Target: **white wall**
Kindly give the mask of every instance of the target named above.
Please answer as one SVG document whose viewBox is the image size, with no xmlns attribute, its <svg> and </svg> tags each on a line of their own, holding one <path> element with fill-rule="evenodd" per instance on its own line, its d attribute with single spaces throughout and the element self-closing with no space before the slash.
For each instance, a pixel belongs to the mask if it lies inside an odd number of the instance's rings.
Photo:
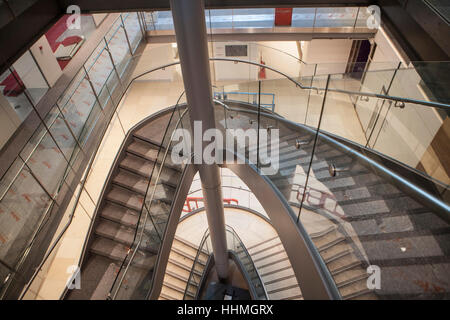
<svg viewBox="0 0 450 320">
<path fill-rule="evenodd" d="M 259 54 L 265 64 L 272 67 L 292 77 L 299 77 L 301 62 L 298 60 L 299 54 L 296 41 L 271 41 L 269 42 L 258 42 L 258 46 Z M 266 79 L 278 79 L 283 78 L 283 76 L 270 70 L 266 70 Z"/>
<path fill-rule="evenodd" d="M 44 34 L 33 46 L 31 46 L 30 50 L 35 58 L 44 75 L 51 87 L 53 86 L 62 74 L 62 71 L 58 63 L 56 58 L 53 53 L 47 39 Z M 42 50 L 39 48 L 42 47 Z"/>
<path fill-rule="evenodd" d="M 231 62 L 227 62 L 215 61 L 214 63 L 215 81 L 246 80 L 253 81 L 257 80 L 258 72 L 259 68 L 255 66 L 252 66 L 244 64 L 235 64 Z M 214 56 L 226 58 L 225 53 L 225 45 L 241 45 L 248 44 L 247 56 L 239 57 L 228 57 L 238 59 L 254 61 L 255 62 L 259 62 L 259 54 L 258 50 L 255 45 L 251 43 L 239 42 L 215 42 L 213 48 Z"/>
<path fill-rule="evenodd" d="M 377 46 L 373 55 L 372 62 L 369 66 L 368 70 L 379 70 L 395 68 L 399 65 L 397 64 L 402 61 L 401 55 L 387 35 L 381 27 L 375 36 L 374 41 Z"/>
<path fill-rule="evenodd" d="M 304 45 L 305 49 L 303 53 L 304 56 L 303 61 L 309 64 L 318 64 L 316 75 L 327 74 L 337 74 L 344 73 L 346 68 L 352 45 L 352 40 L 346 39 L 313 39 Z M 313 68 L 308 68 L 304 72 L 302 69 L 302 76 L 311 76 L 312 74 Z"/>
<path fill-rule="evenodd" d="M 441 125 L 443 121 L 434 109 L 415 104 L 407 104 L 403 109 L 392 107 L 387 115 L 387 105 L 385 106 L 373 135 L 375 138 L 379 130 L 379 135 L 374 148 L 381 152 L 413 167 L 417 166 Z M 382 28 L 376 33 L 375 40 L 377 45 L 363 85 L 361 90 L 367 92 L 380 93 L 383 86 L 388 88 L 394 73 L 393 69 L 397 68 L 399 62 L 403 62 L 402 68 L 406 67 L 401 55 Z M 429 99 L 421 89 L 419 83 L 421 79 L 418 73 L 413 68 L 405 70 L 398 70 L 388 94 L 398 96 L 428 101 Z M 363 127 L 368 123 L 375 109 L 380 100 L 372 98 L 367 102 L 359 101 L 356 108 Z M 386 123 L 380 131 L 380 124 L 386 115 Z M 371 138 L 371 142 L 376 140 Z"/>
<path fill-rule="evenodd" d="M 12 63 L 15 70 L 23 82 L 26 88 L 30 89 L 35 88 L 46 88 L 48 87 L 45 81 L 35 63 L 30 53 L 27 50 L 16 62 Z"/>
<path fill-rule="evenodd" d="M 155 44 L 147 45 L 141 56 L 137 65 L 133 73 L 133 77 L 153 68 L 173 62 L 179 59 L 175 55 L 176 49 L 170 44 Z M 179 71 L 179 67 L 169 67 L 164 70 L 159 70 L 146 75 L 139 78 L 138 81 L 173 81 Z"/>
<path fill-rule="evenodd" d="M 4 94 L 0 94 L 0 150 L 8 140 L 13 134 L 20 124 L 21 122 L 18 116 L 11 107 L 9 103 L 3 95 Z"/>
</svg>

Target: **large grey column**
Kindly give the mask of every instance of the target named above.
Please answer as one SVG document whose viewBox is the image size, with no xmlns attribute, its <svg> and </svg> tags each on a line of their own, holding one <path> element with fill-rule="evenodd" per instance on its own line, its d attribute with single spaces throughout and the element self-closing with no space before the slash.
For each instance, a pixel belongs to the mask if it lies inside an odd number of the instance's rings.
<svg viewBox="0 0 450 320">
<path fill-rule="evenodd" d="M 215 121 L 210 73 L 207 35 L 203 0 L 170 0 L 179 55 L 183 77 L 191 124 L 194 129 L 194 121 L 202 121 L 202 133 L 208 129 L 215 128 Z M 219 167 L 215 164 L 210 165 L 200 164 L 199 169 L 207 216 L 216 269 L 220 279 L 226 279 L 228 274 L 228 259 L 223 202 Z M 196 153 L 196 157 L 201 156 Z"/>
</svg>

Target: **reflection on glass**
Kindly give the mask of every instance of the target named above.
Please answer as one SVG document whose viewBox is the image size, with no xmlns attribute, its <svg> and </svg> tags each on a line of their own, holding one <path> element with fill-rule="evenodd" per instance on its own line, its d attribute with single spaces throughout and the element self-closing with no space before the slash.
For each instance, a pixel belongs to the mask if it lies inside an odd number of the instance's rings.
<svg viewBox="0 0 450 320">
<path fill-rule="evenodd" d="M 138 18 L 138 14 L 136 13 L 129 13 L 123 18 L 124 20 L 124 24 L 133 53 L 134 53 L 142 38 L 142 34 Z"/>
<path fill-rule="evenodd" d="M 122 77 L 131 59 L 130 49 L 128 45 L 125 33 L 124 28 L 119 18 L 105 37 L 112 57 L 118 73 L 120 77 Z"/>
<path fill-rule="evenodd" d="M 21 78 L 17 72 L 8 70 L 3 73 L 0 77 L 0 92 L 2 96 L 2 100 L 4 100 L 15 113 L 17 115 L 20 122 L 24 120 L 32 110 L 32 106 L 29 100 L 25 94 L 25 87 L 23 82 Z"/>
<path fill-rule="evenodd" d="M 48 85 L 46 81 L 41 73 L 30 52 L 27 51 L 12 65 L 18 82 L 24 85 L 34 104 L 37 104 L 49 89 Z"/>
<path fill-rule="evenodd" d="M 317 11 L 315 23 L 315 27 L 353 27 L 355 23 L 357 14 L 358 8 L 318 8 Z"/>
<path fill-rule="evenodd" d="M 292 27 L 312 28 L 314 25 L 315 18 L 316 8 L 293 8 L 292 21 Z"/>
<path fill-rule="evenodd" d="M 37 227 L 42 220 L 49 207 L 51 200 L 50 198 L 26 167 L 21 163 L 18 171 L 13 174 L 16 176 L 7 192 L 2 194 L 0 201 L 0 259 L 8 265 L 15 266 L 34 235 Z"/>
</svg>

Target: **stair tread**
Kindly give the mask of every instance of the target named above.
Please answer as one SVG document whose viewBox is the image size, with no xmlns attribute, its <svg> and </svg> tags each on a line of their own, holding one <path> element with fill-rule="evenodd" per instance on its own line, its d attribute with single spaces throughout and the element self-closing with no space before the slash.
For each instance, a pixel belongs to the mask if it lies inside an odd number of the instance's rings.
<svg viewBox="0 0 450 320">
<path fill-rule="evenodd" d="M 130 226 L 135 227 L 137 224 L 139 217 L 138 213 L 133 210 L 128 209 L 122 206 L 115 205 L 109 202 L 106 202 L 105 206 L 102 208 L 101 215 L 104 218 L 121 223 L 121 224 Z"/>
<path fill-rule="evenodd" d="M 91 251 L 97 254 L 102 255 L 117 261 L 123 261 L 127 254 L 129 247 L 117 242 L 101 237 L 97 237 L 93 242 L 91 246 Z"/>
<path fill-rule="evenodd" d="M 126 170 L 119 169 L 117 174 L 113 177 L 113 183 L 117 184 L 123 187 L 130 189 L 143 195 L 145 195 L 148 186 L 149 180 L 148 178 L 145 178 L 140 175 L 138 175 Z"/>
<path fill-rule="evenodd" d="M 147 160 L 144 159 L 134 155 L 127 153 L 126 155 L 120 163 L 120 167 L 139 174 L 145 177 L 149 178 L 151 175 L 153 170 L 154 162 Z"/>
<path fill-rule="evenodd" d="M 134 239 L 135 230 L 129 227 L 127 227 L 116 222 L 108 221 L 110 220 L 101 219 L 101 221 L 96 225 L 95 232 L 97 234 L 104 237 L 109 238 L 127 245 L 131 245 Z"/>
<path fill-rule="evenodd" d="M 153 161 L 157 159 L 158 153 L 158 147 L 140 139 L 134 138 L 132 142 L 127 148 L 127 150 L 140 155 L 145 158 Z"/>
<path fill-rule="evenodd" d="M 121 187 L 116 186 L 112 186 L 112 187 L 105 198 L 109 200 L 120 204 L 140 212 L 143 202 L 143 196 L 137 193 Z"/>
<path fill-rule="evenodd" d="M 93 242 L 91 247 L 91 251 L 96 254 L 102 255 L 116 261 L 123 261 L 125 258 L 130 247 L 115 241 L 105 238 L 101 237 L 97 237 Z M 134 266 L 147 269 L 152 269 L 156 261 L 156 255 L 151 253 L 138 250 L 135 255 L 132 264 Z"/>
</svg>

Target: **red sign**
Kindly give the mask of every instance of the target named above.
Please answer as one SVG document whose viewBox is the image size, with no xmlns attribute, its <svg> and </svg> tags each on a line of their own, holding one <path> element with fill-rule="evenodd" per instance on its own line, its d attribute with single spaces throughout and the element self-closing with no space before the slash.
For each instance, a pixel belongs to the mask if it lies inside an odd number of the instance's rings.
<svg viewBox="0 0 450 320">
<path fill-rule="evenodd" d="M 291 8 L 275 8 L 275 26 L 291 26 L 292 20 L 292 15 L 293 9 Z"/>
</svg>

